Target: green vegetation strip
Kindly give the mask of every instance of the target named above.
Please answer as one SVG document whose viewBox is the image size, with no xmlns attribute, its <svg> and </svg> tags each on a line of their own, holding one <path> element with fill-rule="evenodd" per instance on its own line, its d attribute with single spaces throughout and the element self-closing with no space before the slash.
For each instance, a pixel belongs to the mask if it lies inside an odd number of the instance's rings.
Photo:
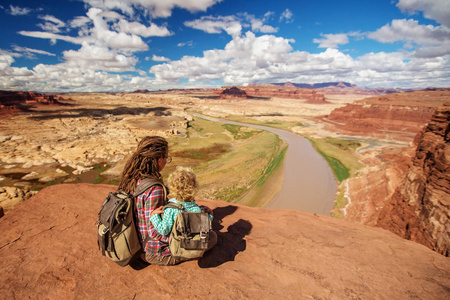
<svg viewBox="0 0 450 300">
<path fill-rule="evenodd" d="M 331 138 L 329 137 L 324 139 L 316 139 L 308 138 L 318 153 L 324 157 L 330 166 L 338 181 L 341 182 L 346 179 L 355 175 L 358 169 L 362 168 L 362 165 L 355 154 L 357 148 L 361 147 L 361 142 L 354 140 Z"/>
<path fill-rule="evenodd" d="M 286 144 L 285 146 L 276 153 L 274 157 L 270 162 L 268 166 L 262 176 L 256 181 L 255 188 L 257 189 L 255 195 L 246 205 L 253 207 L 260 206 L 262 201 L 266 200 L 263 194 L 263 187 L 272 177 L 279 169 L 282 165 L 284 161 L 288 147 Z"/>
<path fill-rule="evenodd" d="M 338 181 L 341 182 L 346 179 L 350 177 L 350 173 L 348 168 L 347 168 L 337 159 L 326 154 L 323 150 L 323 148 L 319 147 L 319 145 L 317 141 L 312 139 L 309 139 L 311 143 L 317 152 L 325 158 L 332 170 Z"/>
</svg>

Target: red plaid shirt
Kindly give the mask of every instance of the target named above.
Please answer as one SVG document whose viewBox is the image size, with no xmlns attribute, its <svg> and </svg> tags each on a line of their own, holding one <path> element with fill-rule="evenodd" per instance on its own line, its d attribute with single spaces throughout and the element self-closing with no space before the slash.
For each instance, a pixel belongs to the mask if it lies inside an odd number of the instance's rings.
<svg viewBox="0 0 450 300">
<path fill-rule="evenodd" d="M 163 256 L 167 256 L 171 255 L 169 248 L 169 239 L 159 234 L 154 227 L 150 220 L 151 212 L 158 207 L 163 206 L 167 204 L 167 199 L 164 199 L 164 193 L 163 188 L 159 185 L 154 185 L 136 198 L 137 218 L 138 228 L 141 235 L 142 242 L 144 242 L 146 236 L 150 236 L 149 240 L 145 246 L 144 251 L 148 253 Z M 141 184 L 141 180 L 138 180 L 137 184 Z"/>
</svg>

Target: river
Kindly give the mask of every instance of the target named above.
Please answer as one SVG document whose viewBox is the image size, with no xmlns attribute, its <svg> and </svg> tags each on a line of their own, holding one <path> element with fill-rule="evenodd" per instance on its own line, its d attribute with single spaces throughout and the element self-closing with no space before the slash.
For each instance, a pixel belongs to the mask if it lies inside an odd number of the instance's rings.
<svg viewBox="0 0 450 300">
<path fill-rule="evenodd" d="M 286 154 L 285 161 L 283 185 L 279 194 L 272 199 L 265 207 L 273 209 L 292 209 L 324 215 L 329 215 L 334 206 L 334 200 L 337 186 L 337 182 L 331 169 L 324 158 L 319 154 L 315 150 L 307 139 L 288 131 L 269 127 L 249 124 L 213 118 L 197 114 L 193 115 L 199 117 L 212 121 L 255 128 L 268 131 L 276 134 L 286 141 L 289 146 Z"/>
</svg>

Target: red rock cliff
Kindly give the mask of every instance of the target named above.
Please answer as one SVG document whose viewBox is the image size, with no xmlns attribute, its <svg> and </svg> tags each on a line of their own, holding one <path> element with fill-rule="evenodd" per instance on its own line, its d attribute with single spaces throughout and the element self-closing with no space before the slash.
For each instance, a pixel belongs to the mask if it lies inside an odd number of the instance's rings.
<svg viewBox="0 0 450 300">
<path fill-rule="evenodd" d="M 430 119 L 435 109 L 450 100 L 450 91 L 421 91 L 411 93 L 395 94 L 378 97 L 364 99 L 334 110 L 325 119 L 333 123 L 333 127 L 344 133 L 356 135 L 368 135 L 380 138 L 385 138 L 395 134 L 396 139 L 412 141 L 413 137 Z"/>
<path fill-rule="evenodd" d="M 450 224 L 449 220 L 450 212 L 450 102 L 436 110 L 429 123 L 416 139 L 418 143 L 415 156 L 412 160 L 405 180 L 397 189 L 389 202 L 380 213 L 377 225 L 393 232 L 405 238 L 419 242 L 447 256 L 449 255 L 450 241 Z"/>
</svg>

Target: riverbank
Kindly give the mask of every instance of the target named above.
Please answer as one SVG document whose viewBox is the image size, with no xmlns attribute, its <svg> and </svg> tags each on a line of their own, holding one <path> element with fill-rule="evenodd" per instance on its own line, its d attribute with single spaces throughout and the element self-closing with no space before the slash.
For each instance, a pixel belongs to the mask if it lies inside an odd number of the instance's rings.
<svg viewBox="0 0 450 300">
<path fill-rule="evenodd" d="M 205 118 L 211 121 L 242 126 L 247 126 L 258 129 L 268 131 L 277 135 L 287 143 L 288 147 L 286 153 L 284 164 L 283 181 L 280 191 L 273 199 L 265 204 L 264 207 L 275 209 L 293 209 L 326 215 L 330 215 L 330 211 L 334 208 L 334 201 L 337 183 L 333 173 L 324 158 L 317 153 L 308 140 L 298 135 L 288 131 L 264 126 L 243 123 L 209 117 L 196 114 L 193 116 Z"/>
</svg>

